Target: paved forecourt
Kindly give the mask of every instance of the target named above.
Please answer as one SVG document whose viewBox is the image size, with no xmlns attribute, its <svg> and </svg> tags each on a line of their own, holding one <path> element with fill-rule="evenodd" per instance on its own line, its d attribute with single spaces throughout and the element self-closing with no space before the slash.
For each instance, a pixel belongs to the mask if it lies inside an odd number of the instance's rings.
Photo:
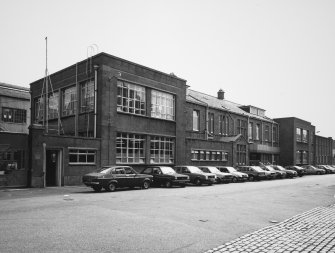
<svg viewBox="0 0 335 253">
<path fill-rule="evenodd" d="M 254 252 L 263 253 L 287 252 L 300 253 L 304 252 L 312 253 L 316 252 L 321 253 L 323 252 L 328 253 L 335 252 L 335 205 L 331 205 L 324 207 L 318 207 L 298 215 L 272 226 L 266 227 L 252 233 L 245 235 L 211 250 L 206 251 L 206 253 L 233 252 Z"/>
</svg>

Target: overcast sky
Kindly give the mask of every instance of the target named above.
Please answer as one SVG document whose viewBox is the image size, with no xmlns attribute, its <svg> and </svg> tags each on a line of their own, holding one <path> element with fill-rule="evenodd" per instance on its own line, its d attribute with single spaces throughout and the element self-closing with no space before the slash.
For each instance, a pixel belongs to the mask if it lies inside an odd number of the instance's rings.
<svg viewBox="0 0 335 253">
<path fill-rule="evenodd" d="M 45 67 L 45 37 L 48 36 L 48 69 L 50 74 L 87 58 L 87 48 L 95 43 L 100 51 L 167 73 L 172 73 L 186 80 L 191 89 L 199 91 L 215 96 L 220 88 L 224 89 L 226 99 L 245 105 L 252 105 L 265 109 L 267 117 L 297 117 L 313 123 L 320 135 L 335 138 L 335 87 L 335 0 L 329 0 L 151 0 L 108 0 L 104 1 L 72 0 L 0 0 L 0 82 L 28 87 L 31 82 L 44 77 Z"/>
</svg>

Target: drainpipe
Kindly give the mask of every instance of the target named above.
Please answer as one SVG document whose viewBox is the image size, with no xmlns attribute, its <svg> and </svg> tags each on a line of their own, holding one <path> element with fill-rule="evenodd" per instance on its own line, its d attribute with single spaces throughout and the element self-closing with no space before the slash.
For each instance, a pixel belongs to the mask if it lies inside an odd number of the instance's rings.
<svg viewBox="0 0 335 253">
<path fill-rule="evenodd" d="M 208 127 L 209 129 L 209 114 L 208 116 L 209 112 L 209 107 L 207 103 L 206 106 L 206 116 L 205 114 L 206 118 L 206 123 L 205 136 L 206 140 L 208 140 L 208 136 L 209 132 Z"/>
<path fill-rule="evenodd" d="M 43 163 L 42 167 L 43 171 L 43 188 L 47 187 L 46 186 L 46 143 L 43 143 Z"/>
<path fill-rule="evenodd" d="M 94 138 L 96 138 L 97 132 L 97 74 L 99 66 L 98 65 L 94 65 L 95 76 L 94 85 Z"/>
</svg>

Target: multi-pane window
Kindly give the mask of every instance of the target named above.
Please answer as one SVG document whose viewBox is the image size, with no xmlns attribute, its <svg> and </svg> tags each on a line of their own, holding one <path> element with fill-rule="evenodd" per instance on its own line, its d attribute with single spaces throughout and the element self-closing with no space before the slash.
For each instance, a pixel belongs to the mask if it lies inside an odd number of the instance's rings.
<svg viewBox="0 0 335 253">
<path fill-rule="evenodd" d="M 121 112 L 124 112 L 139 115 L 146 115 L 146 97 L 145 88 L 141 86 L 133 84 L 118 80 L 117 83 L 117 110 Z"/>
<path fill-rule="evenodd" d="M 297 128 L 296 129 L 296 141 L 301 142 L 302 138 L 301 131 L 303 129 Z"/>
<path fill-rule="evenodd" d="M 261 129 L 260 124 L 256 124 L 256 128 L 255 135 L 256 133 L 255 138 L 255 140 L 260 140 L 261 133 Z"/>
<path fill-rule="evenodd" d="M 59 94 L 60 93 L 56 92 L 51 95 L 49 95 L 48 102 L 48 119 L 53 119 L 58 118 L 59 98 Z"/>
<path fill-rule="evenodd" d="M 209 113 L 208 116 L 208 129 L 209 133 L 213 134 L 214 132 L 214 115 L 213 113 Z"/>
<path fill-rule="evenodd" d="M 193 110 L 193 131 L 199 131 L 200 129 L 200 119 L 199 115 L 201 113 L 197 110 Z"/>
<path fill-rule="evenodd" d="M 251 122 L 249 122 L 248 131 L 248 138 L 249 140 L 253 140 L 253 123 Z"/>
<path fill-rule="evenodd" d="M 122 133 L 117 133 L 116 146 L 116 163 L 120 164 L 121 163 L 144 163 L 145 161 L 145 139 L 143 135 L 134 134 Z"/>
<path fill-rule="evenodd" d="M 175 120 L 175 100 L 174 95 L 163 92 L 152 90 L 151 95 L 151 117 L 170 120 Z"/>
<path fill-rule="evenodd" d="M 246 145 L 243 145 L 237 144 L 237 164 L 240 165 L 245 165 L 246 163 Z"/>
<path fill-rule="evenodd" d="M 35 99 L 34 108 L 35 118 L 35 122 L 38 122 L 43 121 L 44 117 L 44 98 L 42 97 L 38 97 L 40 98 Z"/>
<path fill-rule="evenodd" d="M 80 111 L 83 112 L 89 112 L 94 110 L 94 81 L 91 80 L 81 84 L 81 90 Z"/>
<path fill-rule="evenodd" d="M 25 154 L 24 150 L 10 150 L 12 151 L 6 150 L 8 151 L 0 151 L 0 174 L 8 174 L 13 170 L 18 170 L 25 169 L 25 162 L 24 164 L 25 158 Z"/>
<path fill-rule="evenodd" d="M 265 125 L 264 132 L 264 139 L 265 141 L 269 141 L 270 139 L 270 127 L 267 125 Z"/>
<path fill-rule="evenodd" d="M 304 129 L 302 131 L 302 142 L 307 143 L 308 143 L 308 131 Z"/>
<path fill-rule="evenodd" d="M 150 163 L 174 163 L 174 148 L 175 144 L 174 139 L 167 137 L 162 137 L 156 136 L 151 138 L 150 143 Z"/>
<path fill-rule="evenodd" d="M 27 115 L 26 110 L 22 109 L 10 108 L 3 107 L 2 110 L 2 120 L 3 122 L 20 123 L 26 123 L 26 119 Z"/>
<path fill-rule="evenodd" d="M 94 149 L 83 149 L 69 148 L 69 164 L 95 164 L 96 162 L 96 150 Z"/>
<path fill-rule="evenodd" d="M 192 157 L 191 160 L 198 161 L 202 160 L 205 161 L 227 161 L 228 159 L 228 153 L 224 151 L 210 150 L 192 150 L 191 153 Z"/>
<path fill-rule="evenodd" d="M 278 130 L 277 126 L 274 126 L 273 129 L 273 140 L 274 142 L 278 142 Z"/>
<path fill-rule="evenodd" d="M 229 119 L 228 117 L 224 115 L 220 115 L 219 118 L 219 133 L 222 135 L 228 135 L 229 131 Z"/>
<path fill-rule="evenodd" d="M 77 107 L 77 90 L 75 86 L 73 87 L 71 87 L 64 90 L 62 94 L 62 116 L 74 115 L 76 113 Z"/>
<path fill-rule="evenodd" d="M 247 121 L 242 120 L 238 119 L 237 122 L 237 134 L 243 134 L 241 135 L 247 139 Z"/>
</svg>

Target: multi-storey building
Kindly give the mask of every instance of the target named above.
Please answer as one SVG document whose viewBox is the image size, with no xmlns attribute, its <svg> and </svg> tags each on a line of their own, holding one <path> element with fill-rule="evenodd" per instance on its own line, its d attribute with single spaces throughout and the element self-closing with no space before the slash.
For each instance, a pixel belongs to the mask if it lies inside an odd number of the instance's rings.
<svg viewBox="0 0 335 253">
<path fill-rule="evenodd" d="M 186 142 L 185 155 L 190 162 L 195 165 L 202 165 L 206 164 L 235 166 L 261 162 L 266 163 L 277 163 L 279 158 L 279 153 L 278 124 L 271 119 L 265 116 L 265 110 L 252 106 L 245 106 L 235 103 L 229 101 L 224 98 L 224 92 L 220 90 L 217 97 L 212 96 L 189 89 L 187 90 L 186 119 Z"/>
<path fill-rule="evenodd" d="M 333 164 L 333 139 L 330 137 L 324 137 L 317 135 L 315 135 L 315 142 L 314 153 L 315 155 L 313 164 Z"/>
<path fill-rule="evenodd" d="M 0 164 L 0 186 L 26 186 L 28 182 L 28 128 L 30 120 L 30 98 L 29 89 L 23 87 L 2 83 L 0 83 Z"/>
<path fill-rule="evenodd" d="M 103 53 L 94 56 L 55 73 L 48 77 L 31 83 L 32 106 L 31 149 L 31 164 L 32 186 L 55 186 L 80 184 L 82 175 L 91 171 L 100 166 L 111 164 L 123 164 L 132 165 L 135 169 L 140 170 L 146 165 L 159 164 L 172 165 L 185 163 L 184 151 L 185 139 L 185 120 L 184 113 L 186 93 L 186 81 L 172 74 L 167 74 Z"/>
</svg>

